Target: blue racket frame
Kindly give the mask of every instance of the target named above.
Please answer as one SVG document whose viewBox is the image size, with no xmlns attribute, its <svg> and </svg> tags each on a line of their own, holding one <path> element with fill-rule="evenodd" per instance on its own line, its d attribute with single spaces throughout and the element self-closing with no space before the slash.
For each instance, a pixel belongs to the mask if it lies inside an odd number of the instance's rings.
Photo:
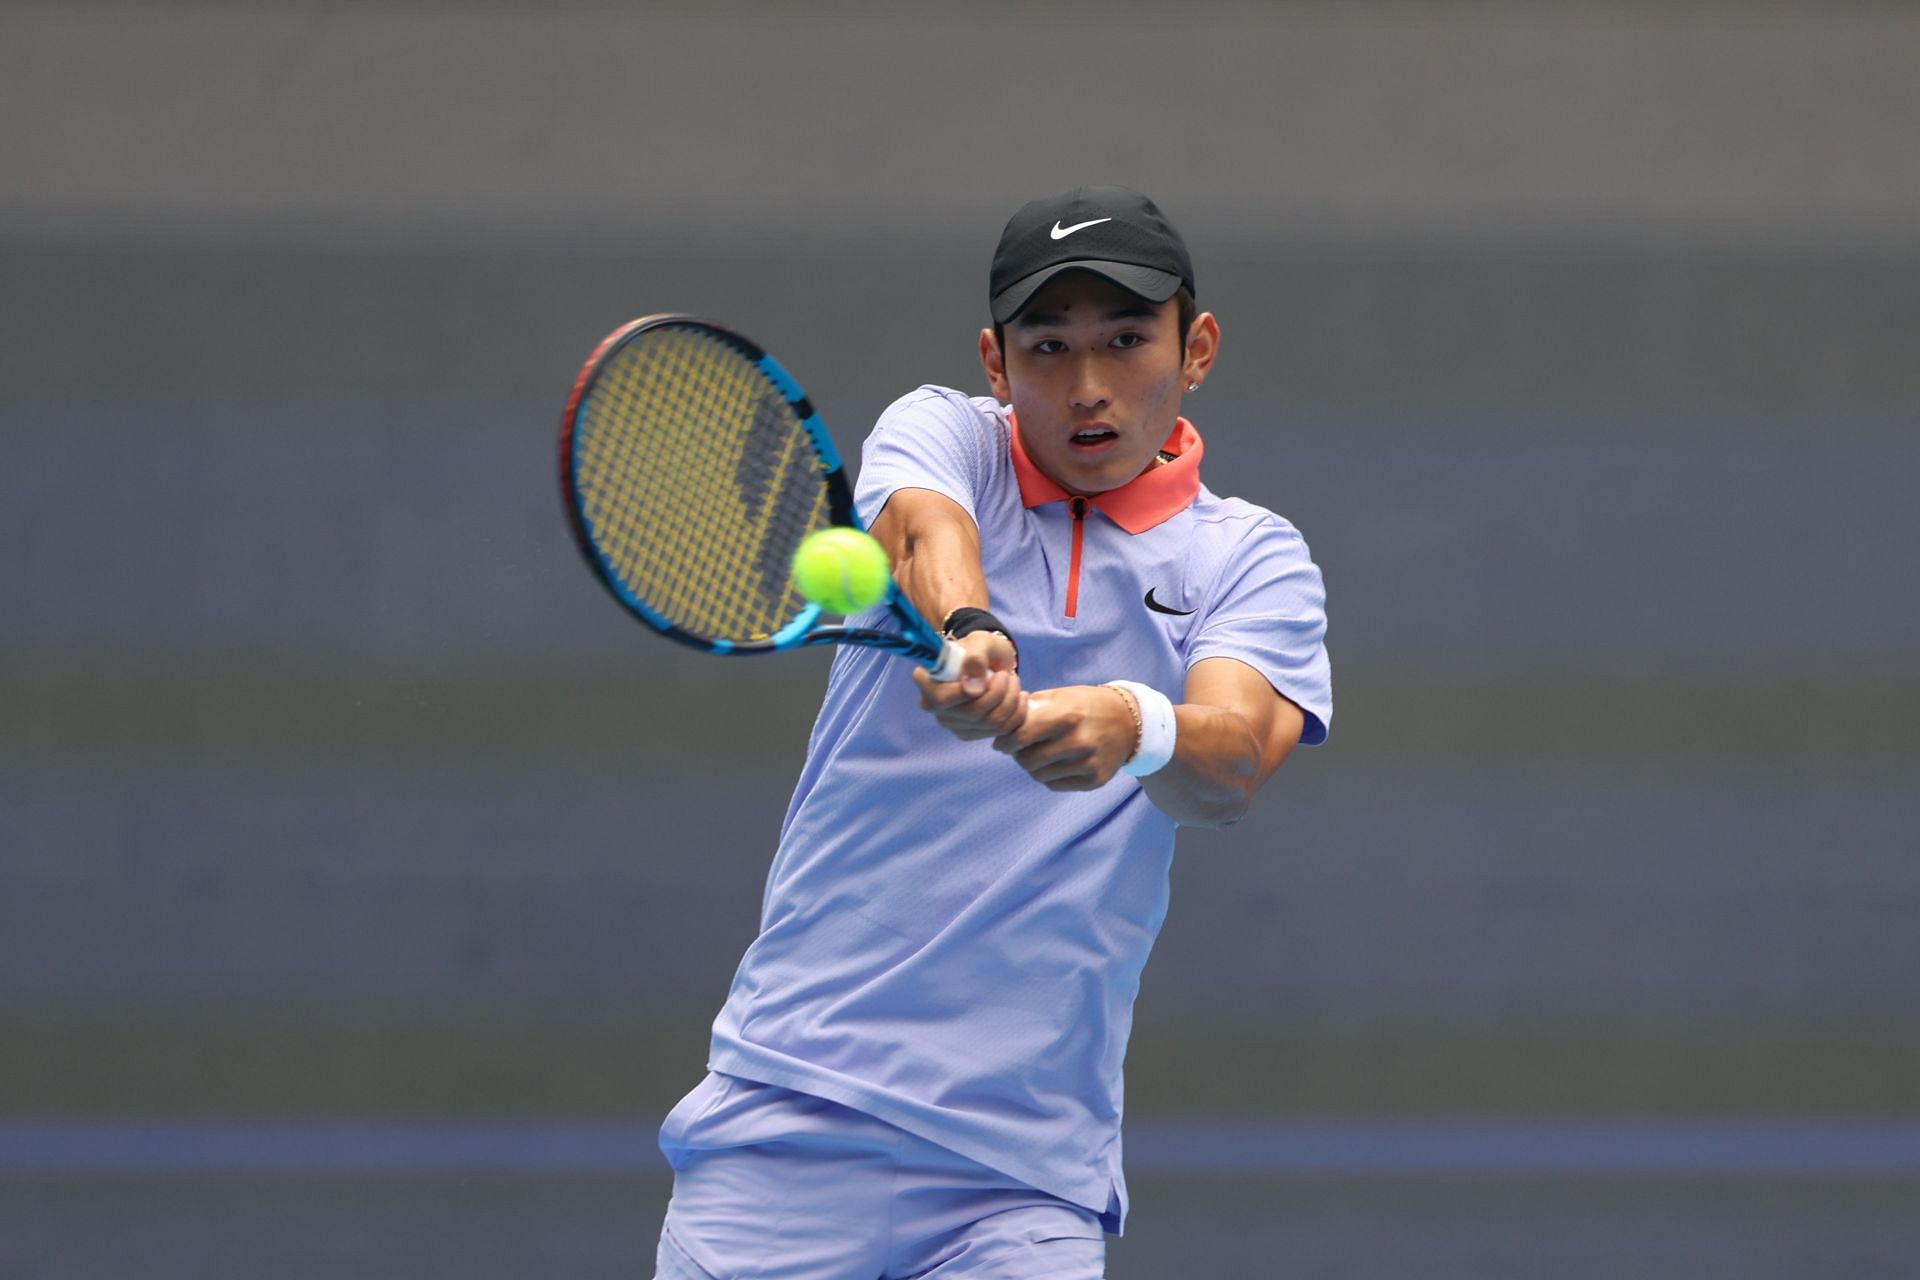
<svg viewBox="0 0 1920 1280">
<path fill-rule="evenodd" d="M 790 373 L 768 352 L 739 333 L 716 322 L 684 313 L 659 313 L 638 318 L 617 328 L 597 346 L 576 377 L 561 423 L 559 459 L 564 506 L 574 539 L 593 574 L 624 608 L 665 637 L 704 652 L 723 655 L 749 655 L 784 651 L 825 644 L 848 644 L 884 650 L 919 661 L 939 679 L 953 679 L 958 675 L 959 651 L 923 618 L 890 578 L 883 604 L 900 627 L 900 631 L 819 623 L 825 612 L 813 603 L 763 641 L 743 642 L 702 636 L 680 628 L 652 609 L 621 582 L 610 561 L 600 550 L 582 503 L 574 444 L 577 425 L 600 371 L 621 349 L 651 329 L 661 327 L 696 328 L 737 351 L 751 363 L 786 400 L 807 433 L 827 495 L 831 524 L 864 531 L 838 451 L 807 395 Z"/>
</svg>

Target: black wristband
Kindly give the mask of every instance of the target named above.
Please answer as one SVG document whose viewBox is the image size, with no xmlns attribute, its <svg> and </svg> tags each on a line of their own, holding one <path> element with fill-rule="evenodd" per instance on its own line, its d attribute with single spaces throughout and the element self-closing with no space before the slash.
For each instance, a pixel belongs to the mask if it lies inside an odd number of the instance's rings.
<svg viewBox="0 0 1920 1280">
<path fill-rule="evenodd" d="M 1016 670 L 1018 663 L 1018 645 L 1004 624 L 987 610 L 968 606 L 962 606 L 951 611 L 943 621 L 942 632 L 949 639 L 958 639 L 966 635 L 983 631 L 997 633 L 1006 638 L 1015 651 Z"/>
</svg>

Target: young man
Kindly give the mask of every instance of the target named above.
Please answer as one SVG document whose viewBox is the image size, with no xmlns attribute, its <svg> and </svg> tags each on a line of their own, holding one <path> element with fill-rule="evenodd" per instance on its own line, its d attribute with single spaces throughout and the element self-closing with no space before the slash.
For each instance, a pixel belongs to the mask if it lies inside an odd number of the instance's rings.
<svg viewBox="0 0 1920 1280">
<path fill-rule="evenodd" d="M 1100 1277 L 1106 1232 L 1119 1233 L 1127 1207 L 1120 1158 L 1121 1068 L 1139 976 L 1165 912 L 1175 826 L 1231 824 L 1296 743 L 1323 742 L 1332 711 L 1321 577 L 1297 532 L 1279 516 L 1201 486 L 1202 439 L 1179 409 L 1212 369 L 1221 330 L 1212 314 L 1194 314 L 1192 269 L 1185 243 L 1148 198 L 1099 186 L 1028 204 L 1007 223 L 990 272 L 991 326 L 978 339 L 991 399 L 925 386 L 887 409 L 865 446 L 857 498 L 909 598 L 967 651 L 961 678 L 946 684 L 873 649 L 840 650 L 769 876 L 761 926 L 714 1027 L 709 1076 L 667 1118 L 661 1144 L 677 1174 L 658 1255 L 660 1277 L 874 1280 L 927 1276 Z"/>
</svg>

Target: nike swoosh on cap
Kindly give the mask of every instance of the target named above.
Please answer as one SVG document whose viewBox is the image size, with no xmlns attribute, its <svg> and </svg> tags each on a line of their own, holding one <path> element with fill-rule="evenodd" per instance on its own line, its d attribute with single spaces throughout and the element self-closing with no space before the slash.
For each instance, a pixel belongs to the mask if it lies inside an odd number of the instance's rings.
<svg viewBox="0 0 1920 1280">
<path fill-rule="evenodd" d="M 1050 237 L 1056 241 L 1064 238 L 1082 229 L 1112 220 L 1111 216 L 1085 221 L 1063 228 L 1057 220 L 1050 232 Z"/>
<path fill-rule="evenodd" d="M 1155 598 L 1153 589 L 1149 587 L 1144 597 L 1144 603 L 1150 610 L 1175 616 L 1187 616 L 1196 611 L 1191 609 L 1185 610 L 1174 609 L 1159 602 Z"/>
</svg>

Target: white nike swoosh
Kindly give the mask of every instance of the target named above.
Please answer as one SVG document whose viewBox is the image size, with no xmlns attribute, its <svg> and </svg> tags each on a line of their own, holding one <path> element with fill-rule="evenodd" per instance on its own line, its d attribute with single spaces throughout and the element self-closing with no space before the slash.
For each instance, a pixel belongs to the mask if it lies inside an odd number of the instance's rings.
<svg viewBox="0 0 1920 1280">
<path fill-rule="evenodd" d="M 1051 238 L 1056 241 L 1087 227 L 1112 220 L 1110 216 L 1077 223 L 1064 229 L 1057 220 L 1050 232 Z"/>
</svg>

